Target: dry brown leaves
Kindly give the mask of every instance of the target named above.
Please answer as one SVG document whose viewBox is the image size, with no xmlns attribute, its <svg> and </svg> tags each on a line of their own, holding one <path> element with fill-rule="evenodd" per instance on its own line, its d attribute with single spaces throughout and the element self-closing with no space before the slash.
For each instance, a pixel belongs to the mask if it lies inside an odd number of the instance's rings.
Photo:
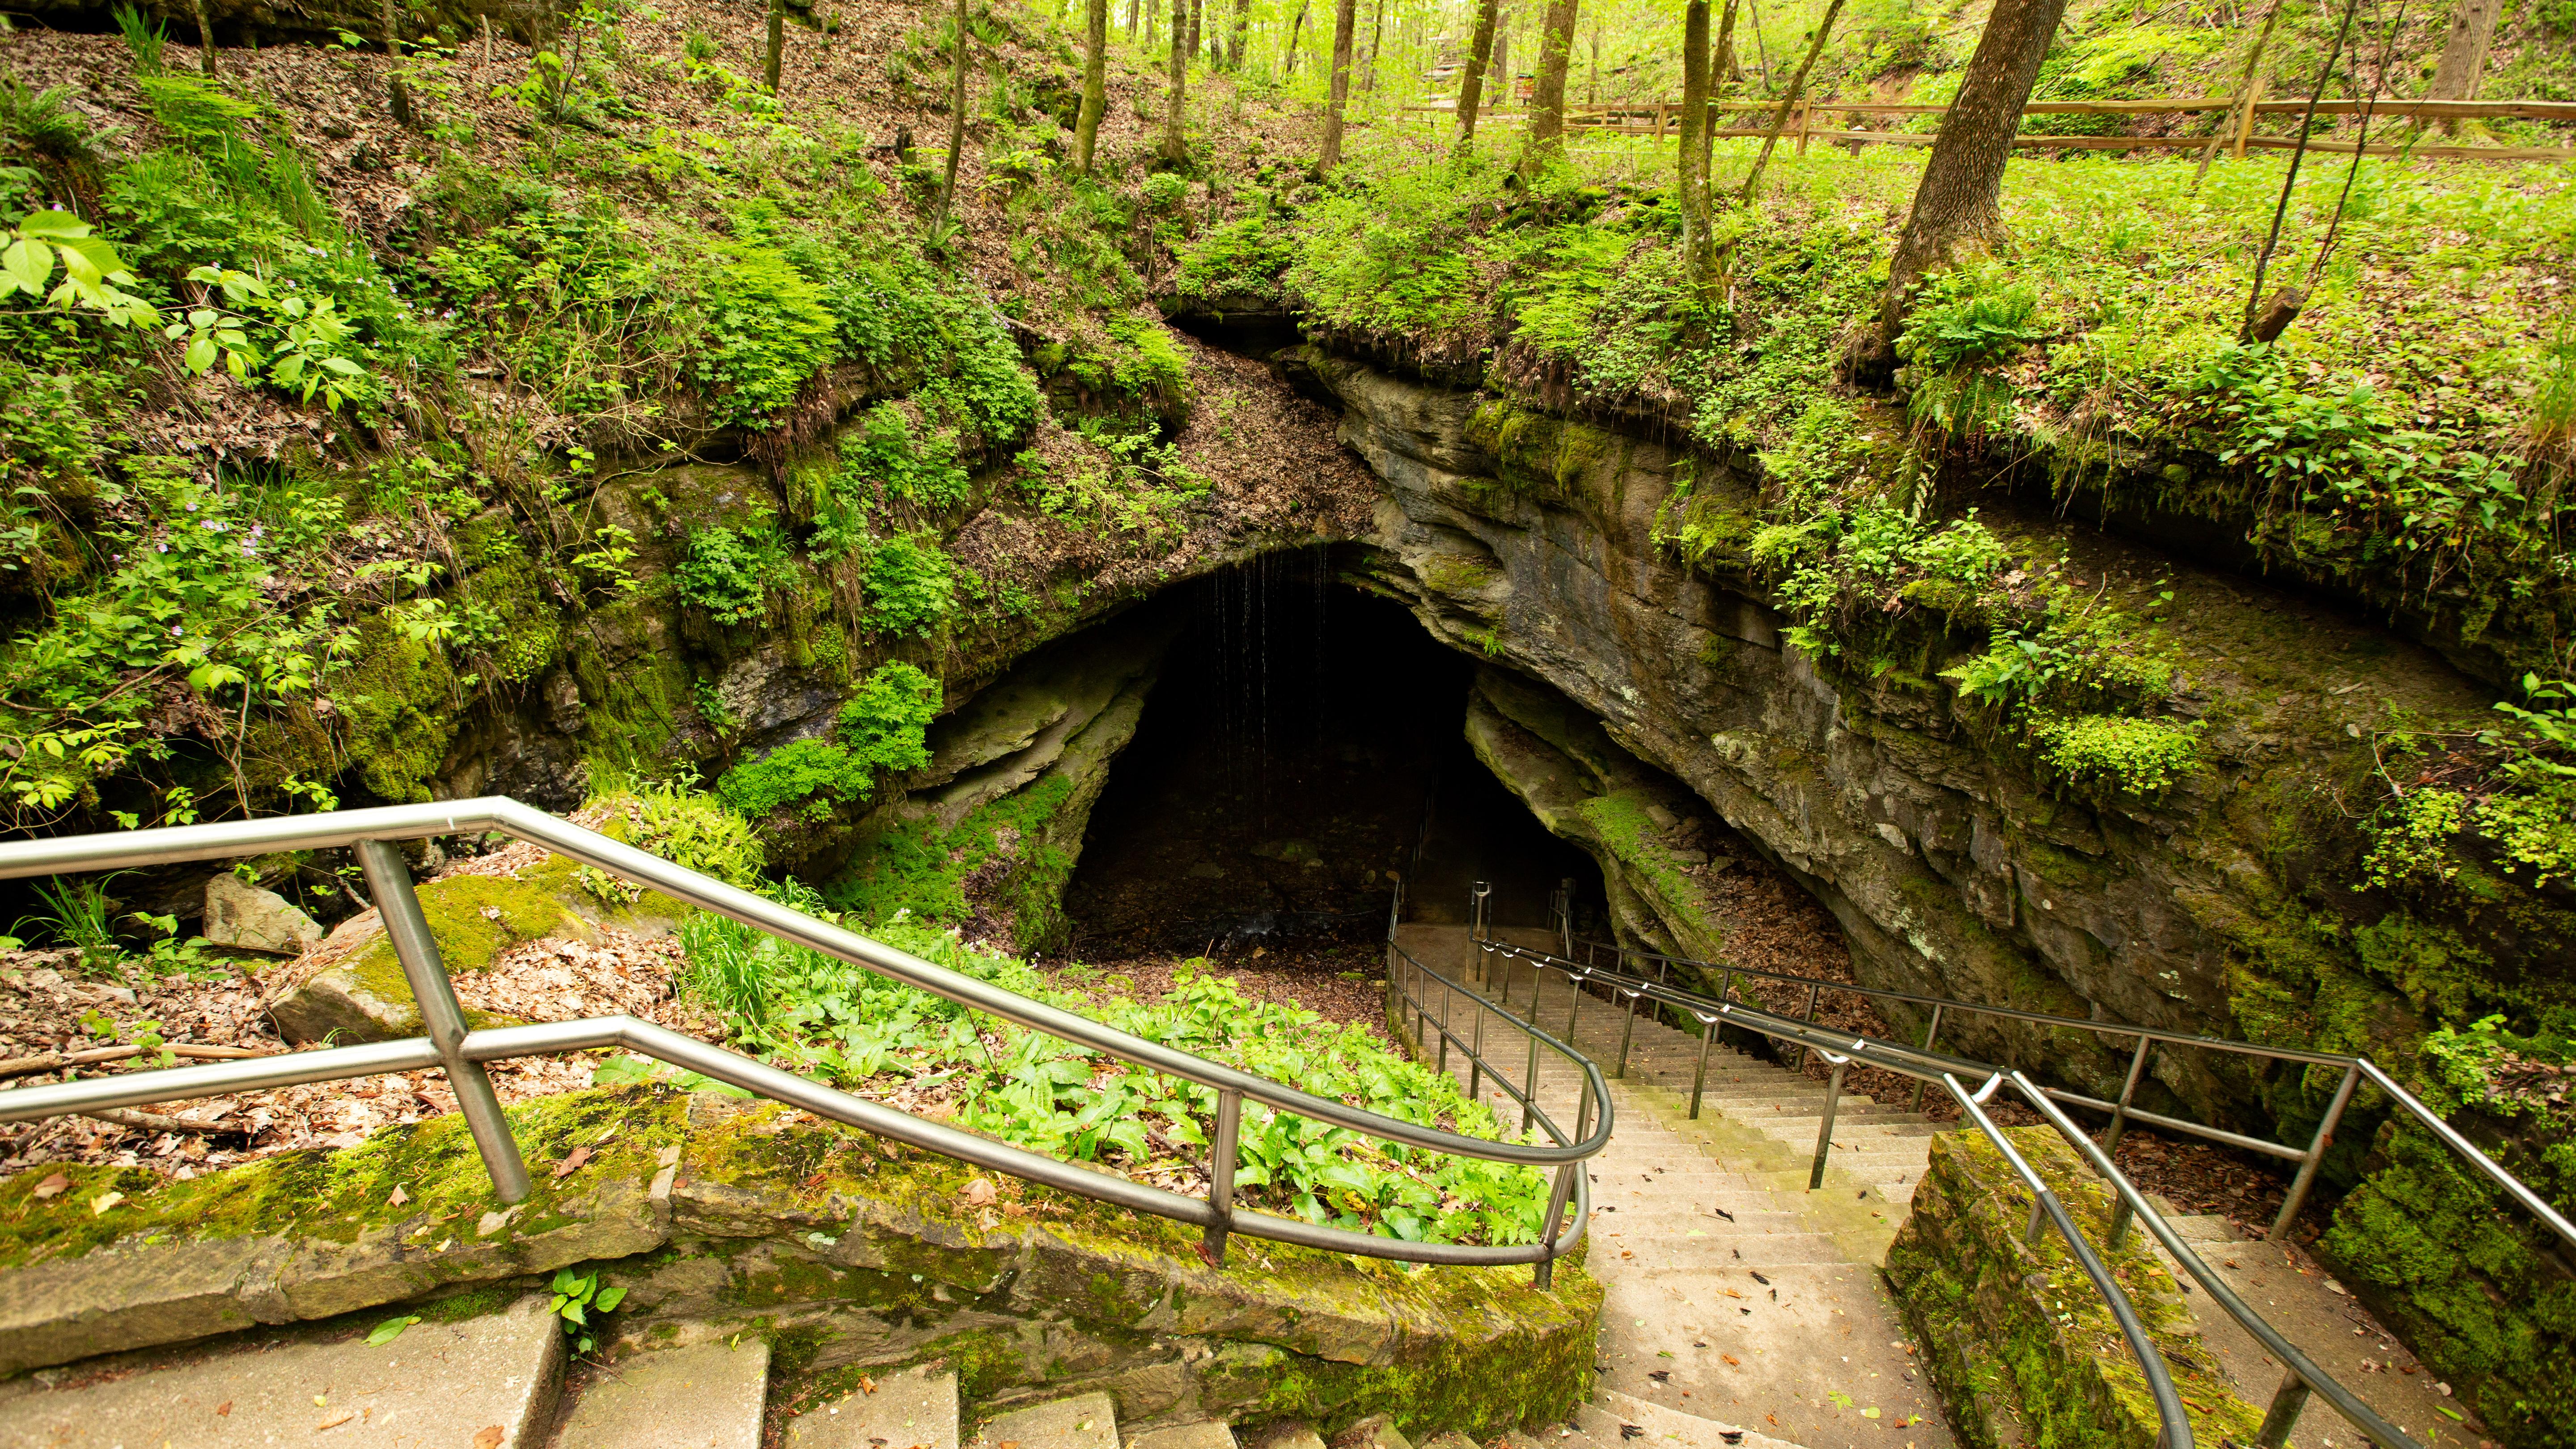
<svg viewBox="0 0 2576 1449">
<path fill-rule="evenodd" d="M 430 1070 L 167 1104 L 153 1110 L 211 1129 L 203 1132 L 152 1132 L 85 1118 L 65 1117 L 0 1130 L 0 1175 L 70 1161 L 143 1167 L 183 1177 L 274 1152 L 356 1145 L 377 1129 L 455 1111 L 455 1099 L 441 1072 Z M 303 958 L 259 971 L 202 978 L 124 979 L 78 974 L 72 952 L 14 953 L 0 958 L 0 1055 L 14 1057 L 125 1042 L 152 1021 L 165 1041 L 283 1052 L 292 1049 L 276 1035 L 266 1009 L 279 994 L 352 947 L 357 935 L 344 928 Z M 535 1022 L 626 1014 L 707 1040 L 722 1039 L 721 1023 L 674 993 L 682 961 L 676 944 L 603 925 L 595 941 L 541 940 L 504 950 L 488 970 L 456 974 L 457 995 L 467 1009 Z M 593 1063 L 589 1057 L 513 1059 L 488 1066 L 501 1101 L 510 1103 L 589 1087 Z M 451 874 L 510 874 L 547 858 L 537 846 L 517 845 L 457 863 Z M 98 1069 L 77 1069 L 83 1077 L 151 1068 L 156 1061 L 147 1055 Z M 6 1087 L 62 1081 L 58 1072 L 16 1077 Z"/>
</svg>

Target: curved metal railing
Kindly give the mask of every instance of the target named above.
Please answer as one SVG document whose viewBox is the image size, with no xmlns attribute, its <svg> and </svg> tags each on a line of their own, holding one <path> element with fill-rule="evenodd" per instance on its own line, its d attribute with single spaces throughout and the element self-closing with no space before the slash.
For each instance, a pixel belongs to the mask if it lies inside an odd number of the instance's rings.
<svg viewBox="0 0 2576 1449">
<path fill-rule="evenodd" d="M 1596 965 L 1600 949 L 1613 950 L 1623 967 L 1629 959 L 1655 962 L 1662 982 L 1675 964 L 1722 975 L 1718 999 L 1726 999 L 1742 977 L 1807 986 L 1806 1019 L 1812 1022 L 1823 992 L 1831 991 L 1931 1008 L 1923 1048 L 1931 1048 L 1948 1012 L 1979 1015 L 2136 1040 L 2120 1097 L 2114 1102 L 2054 1087 L 2040 1088 L 2054 1101 L 2108 1114 L 2111 1120 L 2101 1147 L 2112 1151 L 2130 1120 L 2298 1163 L 2298 1170 L 2268 1236 L 2280 1240 L 2294 1223 L 2358 1086 L 2365 1080 L 2571 1247 L 2576 1247 L 2576 1224 L 2484 1152 L 2370 1059 L 2360 1056 L 2267 1046 L 2233 1039 L 1988 1005 L 1666 955 L 1573 937 L 1569 928 L 1567 960 L 1581 947 L 1587 965 Z M 2343 1076 L 2308 1145 L 2301 1148 L 2137 1108 L 2132 1100 L 2158 1045 L 2210 1050 L 2267 1060 L 2343 1068 Z"/>
<path fill-rule="evenodd" d="M 2028 1239 L 2036 1241 L 2044 1209 L 2112 1310 L 2149 1380 L 2163 1420 L 2165 1449 L 2190 1449 L 2192 1432 L 2168 1372 L 2126 1298 L 2044 1182 L 1982 1109 L 1985 1102 L 2007 1084 L 2063 1136 L 2112 1188 L 2115 1200 L 2108 1241 L 2116 1247 L 2132 1221 L 2142 1222 L 2164 1250 L 2286 1370 L 2256 1437 L 2261 1449 L 2281 1449 L 2310 1396 L 2320 1397 L 2381 1449 L 2419 1449 L 2423 1447 L 2343 1386 L 2265 1320 L 2193 1250 L 2114 1163 L 2108 1142 L 2097 1143 L 2068 1118 L 2060 1104 L 2069 1095 L 2041 1086 L 2022 1072 L 1920 1047 L 1837 1031 L 1755 1005 L 1715 998 L 1645 977 L 1501 942 L 1479 941 L 1484 955 L 1529 963 L 1533 971 L 1531 1006 L 1536 1007 L 1541 972 L 1556 972 L 1570 982 L 1569 1037 L 1587 986 L 1604 989 L 1626 1017 L 1618 1073 L 1623 1076 L 1628 1042 L 1641 1003 L 1651 1001 L 1687 1016 L 1702 1028 L 1690 1113 L 1698 1117 L 1710 1048 L 1721 1025 L 1737 1026 L 1818 1054 L 1831 1068 L 1809 1187 L 1822 1185 L 1845 1071 L 1854 1062 L 1941 1085 L 1977 1129 L 1998 1147 L 2036 1197 Z M 1512 972 L 1505 968 L 1503 999 L 1507 1005 Z M 1973 1093 L 1962 1082 L 1981 1079 Z"/>
<path fill-rule="evenodd" d="M 1446 1265 L 1533 1264 L 1544 1287 L 1553 1261 L 1581 1238 L 1582 1216 L 1567 1229 L 1564 1209 L 1582 1188 L 1582 1163 L 1608 1142 L 1609 1114 L 1578 1140 L 1543 1119 L 1549 1142 L 1494 1142 L 1377 1114 L 1149 1041 L 902 952 L 503 796 L 287 817 L 0 843 L 0 878 L 233 858 L 286 850 L 353 848 L 424 1019 L 425 1036 L 0 1091 L 0 1121 L 15 1121 L 434 1067 L 444 1068 L 500 1198 L 516 1203 L 529 1193 L 528 1173 L 481 1063 L 618 1046 L 894 1140 L 1096 1200 L 1203 1228 L 1202 1256 L 1221 1265 L 1230 1233 L 1366 1256 Z M 1207 1198 L 1186 1196 L 995 1141 L 838 1091 L 739 1054 L 627 1016 L 469 1031 L 395 841 L 484 832 L 504 834 L 1003 1020 L 1217 1091 Z M 1248 1098 L 1278 1110 L 1414 1148 L 1556 1171 L 1548 1218 L 1536 1243 L 1492 1246 L 1413 1242 L 1241 1209 L 1232 1203 L 1242 1104 Z"/>
</svg>

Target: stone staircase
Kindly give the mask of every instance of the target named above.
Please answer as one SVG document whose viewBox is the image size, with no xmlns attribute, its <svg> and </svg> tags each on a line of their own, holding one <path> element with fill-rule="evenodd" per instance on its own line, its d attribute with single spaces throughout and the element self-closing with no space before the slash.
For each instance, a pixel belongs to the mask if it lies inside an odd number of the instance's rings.
<svg viewBox="0 0 2576 1449">
<path fill-rule="evenodd" d="M 1596 1393 L 1572 1421 L 1519 1444 L 1518 1449 L 1641 1449 L 1639 1438 L 1703 1449 L 1743 1446 L 1878 1444 L 1894 1449 L 1948 1449 L 1955 1443 L 1880 1267 L 1928 1160 L 1933 1126 L 1918 1114 L 1844 1092 L 1822 1189 L 1807 1190 L 1825 1084 L 1722 1043 L 1711 1045 L 1701 1117 L 1687 1115 L 1700 1038 L 1640 1016 L 1631 1029 L 1625 1077 L 1609 1080 L 1617 1131 L 1592 1165 L 1589 1269 L 1606 1287 Z M 1536 987 L 1538 1023 L 1612 1072 L 1627 1023 L 1608 1001 L 1588 994 L 1577 1007 L 1562 977 L 1551 974 Z M 1466 935 L 1460 928 L 1404 925 L 1397 941 L 1426 964 L 1462 981 L 1470 963 Z M 1537 1100 L 1562 1125 L 1570 1127 L 1582 1079 L 1574 1068 L 1543 1052 Z M 1514 1032 L 1487 1021 L 1488 1057 L 1522 1080 L 1527 1059 Z M 1513 1014 L 1527 1016 L 1534 987 L 1525 963 L 1509 979 Z M 1488 1077 L 1478 1094 L 1513 1126 L 1520 1110 Z M 1463 1088 L 1471 1075 L 1464 1055 L 1453 1050 L 1447 1065 Z M 1499 969 L 1476 989 L 1497 997 L 1505 984 Z"/>
<path fill-rule="evenodd" d="M 785 1449 L 1122 1449 L 1116 1406 L 1108 1393 L 1094 1392 L 1010 1409 L 965 1435 L 956 1373 L 935 1365 L 833 1375 L 834 1391 L 773 1410 L 770 1345 L 749 1333 L 635 1348 L 592 1362 L 568 1364 L 564 1337 L 541 1292 L 486 1313 L 445 1322 L 416 1321 L 388 1342 L 370 1344 L 366 1322 L 240 1334 L 179 1349 L 128 1354 L 32 1374 L 0 1388 L 0 1449 L 208 1449 L 307 1442 L 361 1449 L 759 1449 L 774 1418 Z M 1231 1429 L 1220 1422 L 1160 1426 L 1125 1438 L 1124 1449 L 1237 1449 Z"/>
</svg>

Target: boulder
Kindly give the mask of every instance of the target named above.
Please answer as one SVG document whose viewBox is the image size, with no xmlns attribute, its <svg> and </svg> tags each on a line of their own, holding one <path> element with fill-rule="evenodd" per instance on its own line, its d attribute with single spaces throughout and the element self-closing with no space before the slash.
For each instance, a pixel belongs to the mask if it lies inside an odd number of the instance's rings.
<svg viewBox="0 0 2576 1449">
<path fill-rule="evenodd" d="M 211 876 L 206 885 L 202 936 L 210 943 L 294 956 L 325 937 L 323 928 L 310 916 L 275 892 L 247 883 L 229 872 Z"/>
</svg>

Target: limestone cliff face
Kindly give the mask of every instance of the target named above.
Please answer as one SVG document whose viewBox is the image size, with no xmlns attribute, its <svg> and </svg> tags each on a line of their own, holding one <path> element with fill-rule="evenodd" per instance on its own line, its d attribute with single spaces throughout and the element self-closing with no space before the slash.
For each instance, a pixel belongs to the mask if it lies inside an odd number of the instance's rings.
<svg viewBox="0 0 2576 1449">
<path fill-rule="evenodd" d="M 1679 458 L 1655 444 L 1523 414 L 1310 350 L 1303 361 L 1346 405 L 1342 434 L 1383 480 L 1370 571 L 1436 634 L 1550 688 L 1598 719 L 1606 741 L 1683 783 L 1828 904 L 1850 936 L 1856 973 L 1867 985 L 2196 1031 L 2315 1038 L 2297 1021 L 2248 1022 L 2247 1002 L 2286 995 L 2285 1018 L 2312 1012 L 2330 983 L 2346 988 L 2355 1008 L 2335 1024 L 2348 1050 L 2416 1028 L 2408 1002 L 2286 923 L 2313 920 L 2293 881 L 2314 783 L 2365 767 L 2348 679 L 2369 685 L 2359 707 L 2476 708 L 2461 684 L 2428 655 L 2359 627 L 2333 626 L 2239 579 L 2180 577 L 2199 650 L 2178 701 L 2203 719 L 2205 766 L 2159 801 L 2105 804 L 2043 790 L 2026 762 L 1977 734 L 1926 670 L 1828 675 L 1794 645 L 1748 572 L 1685 567 L 1654 539 Z M 2297 1119 L 2308 1092 L 2167 1052 L 2154 1069 L 2166 1088 L 2201 1112 Z M 2115 1091 L 2127 1044 L 2107 1037 L 2099 1050 L 2052 1038 L 2045 1052 L 2011 1052 Z M 2172 567 L 2071 535 L 2095 568 Z M 1945 1045 L 2004 1053 L 1996 1027 L 1944 1024 Z M 1667 911 L 1644 939 L 1704 940 L 1710 928 Z M 1700 473 L 1699 497 L 1732 491 L 1749 515 L 1750 485 Z"/>
</svg>

